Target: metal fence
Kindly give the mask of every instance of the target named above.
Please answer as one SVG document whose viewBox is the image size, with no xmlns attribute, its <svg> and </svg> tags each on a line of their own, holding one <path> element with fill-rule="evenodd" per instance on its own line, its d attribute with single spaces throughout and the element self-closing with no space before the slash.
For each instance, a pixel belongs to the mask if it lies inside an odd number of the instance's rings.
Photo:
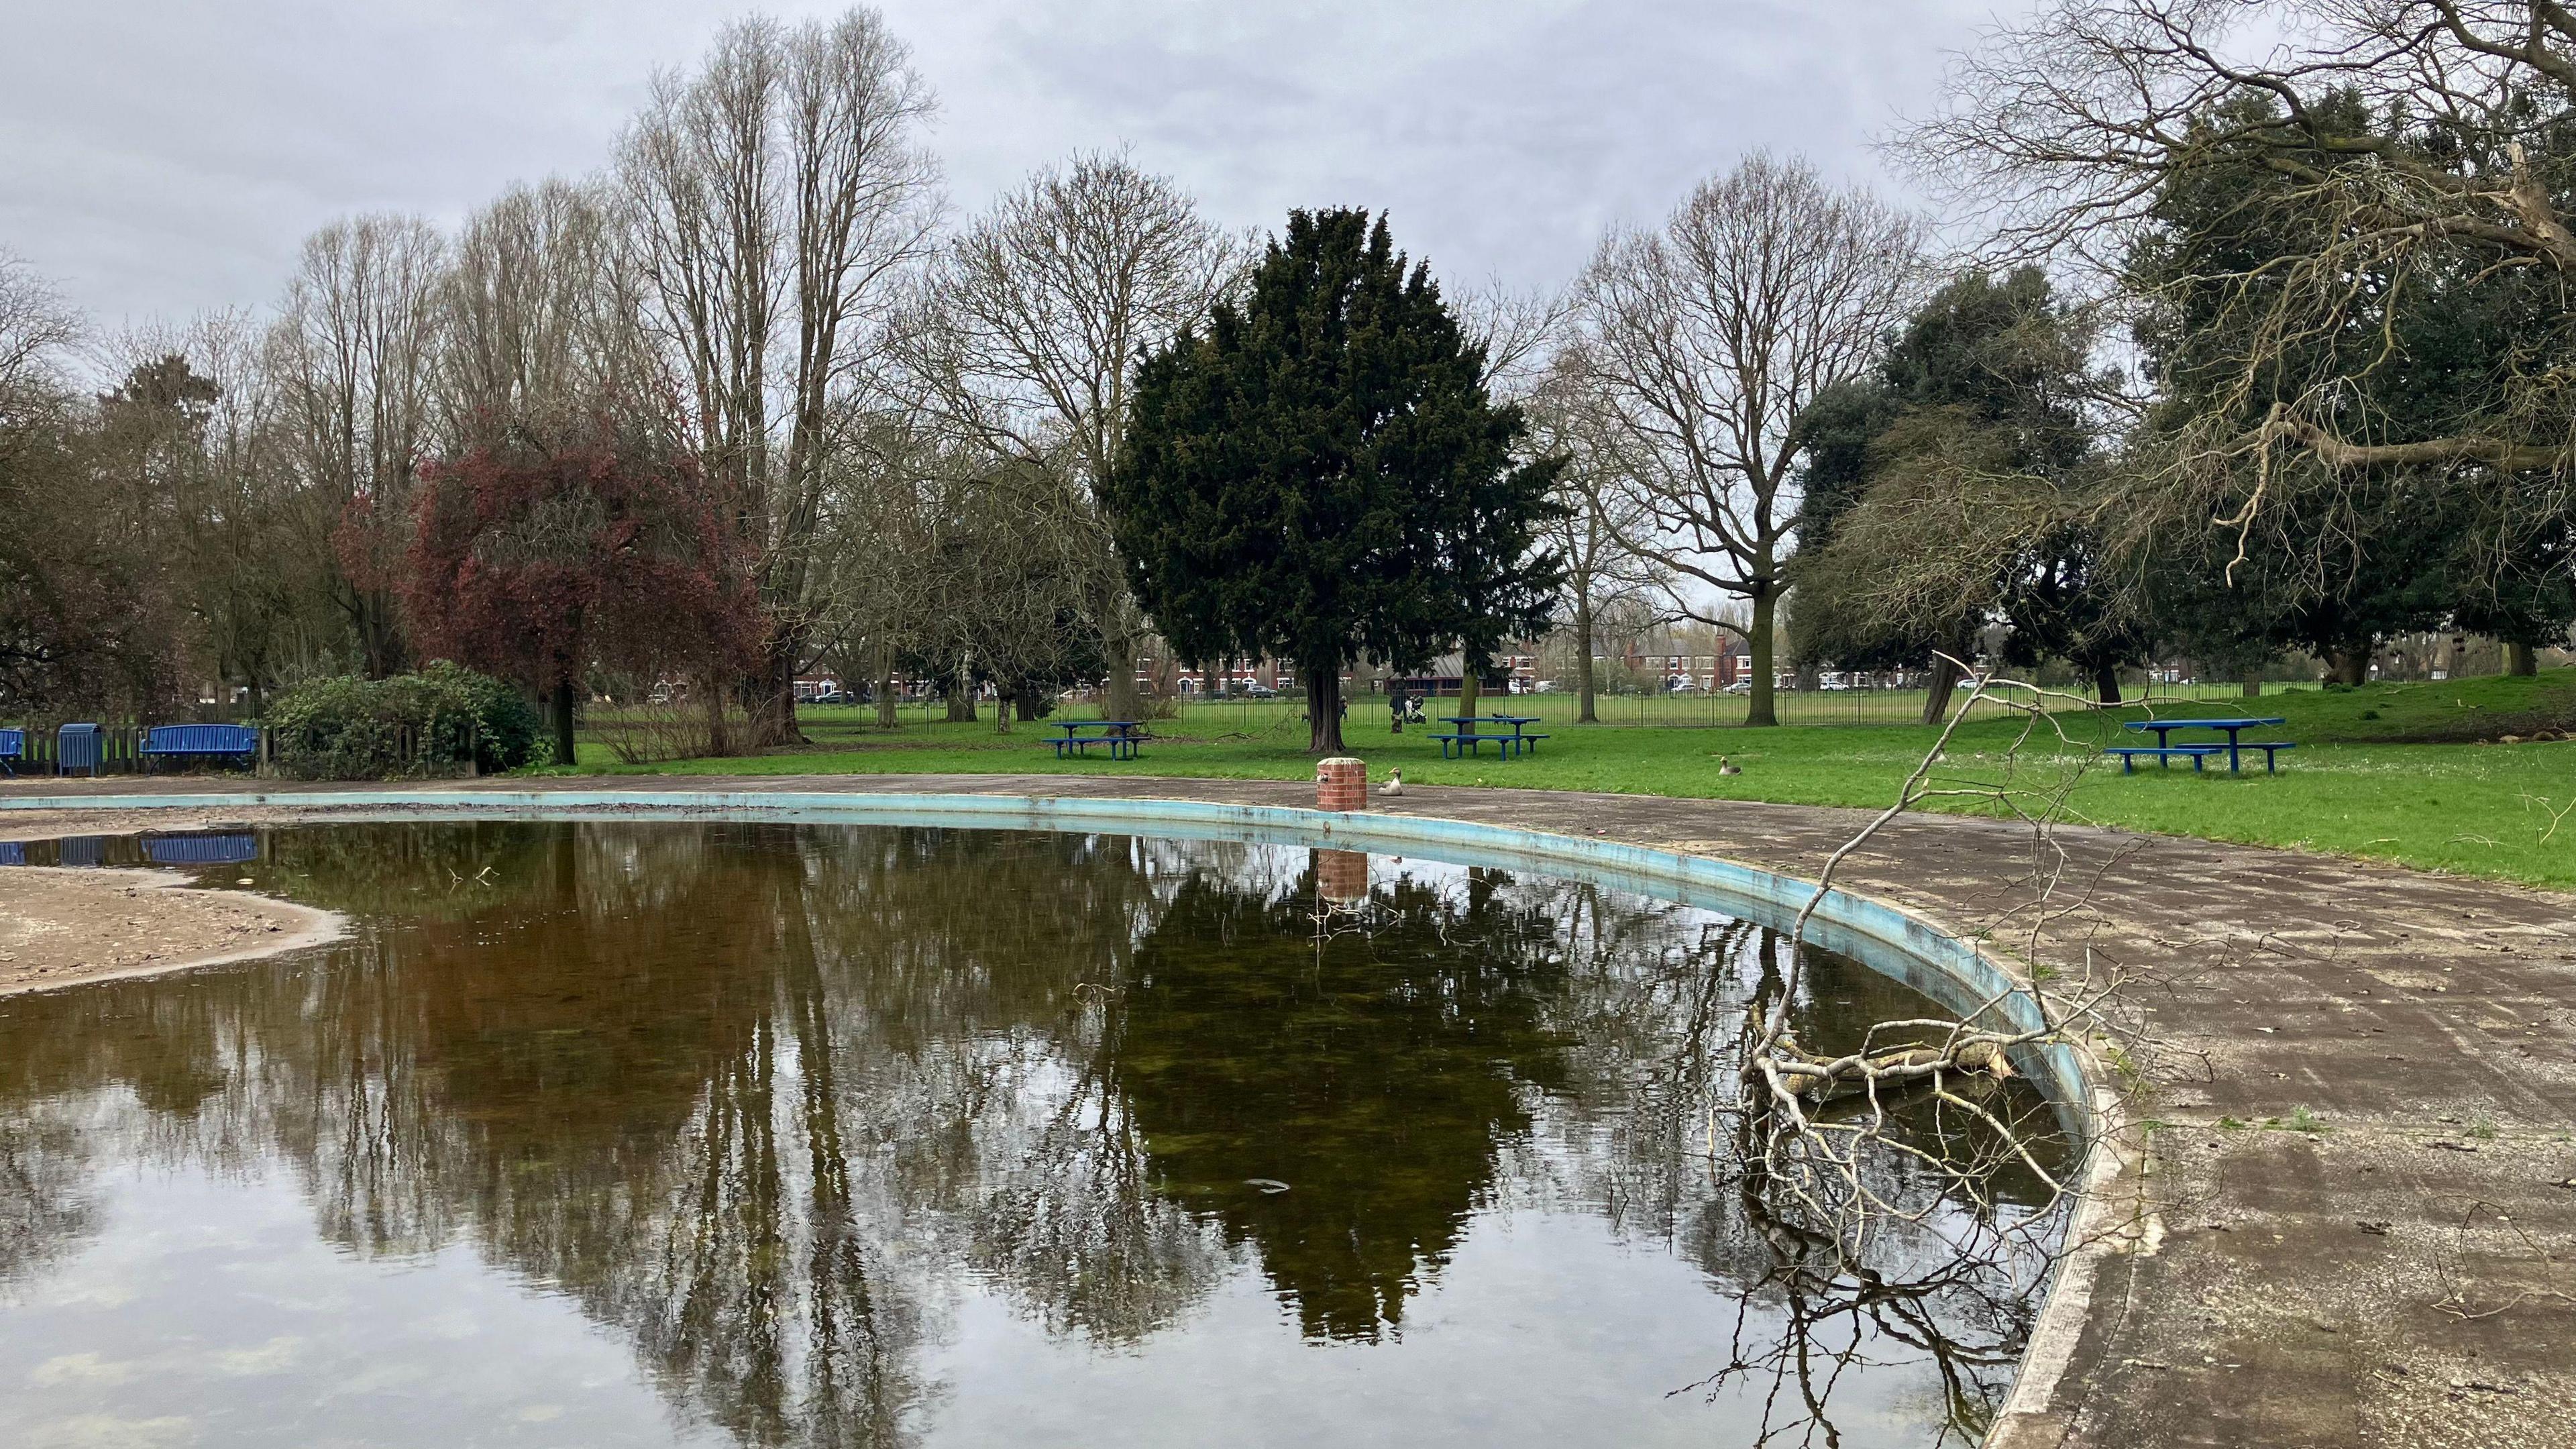
<svg viewBox="0 0 2576 1449">
<path fill-rule="evenodd" d="M 1890 726 L 1919 724 L 1927 695 L 1923 689 L 1850 688 L 1837 690 L 1778 690 L 1774 697 L 1774 717 L 1784 726 Z M 1595 725 L 1610 728 L 1704 728 L 1744 724 L 1749 714 L 1749 696 L 1740 692 L 1647 692 L 1595 695 Z M 1299 697 L 1284 700 L 1190 699 L 1181 706 L 1181 718 L 1195 734 L 1215 730 L 1252 733 L 1304 715 L 1304 700 Z M 1568 691 L 1512 695 L 1487 690 L 1477 698 L 1476 713 L 1527 716 L 1549 725 L 1572 725 L 1580 717 L 1580 697 Z M 2231 682 L 2194 685 L 2157 685 L 2129 694 L 2125 703 L 2170 705 L 2188 701 L 2239 698 L 2242 687 Z M 1389 719 L 1389 696 L 1362 691 L 1346 696 L 1349 724 L 1382 724 Z M 2032 702 L 2027 690 L 1992 694 L 1979 702 L 1975 718 L 2000 717 Z M 1446 693 L 1420 701 L 1427 720 L 1460 712 L 1455 695 Z M 1091 704 L 1065 705 L 1068 715 L 1087 716 L 1096 712 Z M 1969 692 L 1963 684 L 1953 698 L 1953 706 Z"/>
</svg>

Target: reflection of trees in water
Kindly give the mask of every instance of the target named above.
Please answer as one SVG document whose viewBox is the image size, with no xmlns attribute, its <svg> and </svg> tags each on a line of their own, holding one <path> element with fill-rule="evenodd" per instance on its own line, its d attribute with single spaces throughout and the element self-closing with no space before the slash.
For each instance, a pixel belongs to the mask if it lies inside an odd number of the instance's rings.
<svg viewBox="0 0 2576 1449">
<path fill-rule="evenodd" d="M 2010 1387 L 2038 1307 L 2035 1279 L 2047 1262 L 1981 1234 L 1983 1248 L 1960 1251 L 1955 1220 L 1930 1231 L 1900 1231 L 1878 1239 L 1870 1262 L 1854 1262 L 1842 1241 L 1802 1230 L 1775 1215 L 1765 1195 L 1749 1186 L 1735 1195 L 1733 1214 L 1709 1217 L 1695 1256 L 1736 1289 L 1739 1307 L 1725 1361 L 1698 1387 L 1713 1394 L 1733 1390 L 1761 1404 L 1756 1444 L 1835 1444 L 1841 1441 L 1832 1410 L 1834 1393 L 1848 1373 L 1906 1365 L 1924 1371 L 1937 1402 L 1928 1415 L 1938 1426 L 1927 1446 L 1980 1444 Z"/>
<path fill-rule="evenodd" d="M 2004 1161 L 1989 1181 L 1984 1205 L 1952 1201 L 1950 1180 L 1916 1159 L 1889 1152 L 1865 1164 L 1873 1190 L 1922 1217 L 1885 1223 L 1860 1261 L 1779 1223 L 1739 1179 L 1732 1121 L 1721 1108 L 1733 1097 L 1745 1011 L 1782 983 L 1786 938 L 1753 924 L 1544 877 L 1514 881 L 1516 906 L 1549 922 L 1564 964 L 1544 1002 L 1543 1027 L 1563 1043 L 1561 1089 L 1533 1099 L 1531 1133 L 1550 1150 L 1518 1154 L 1503 1183 L 1601 1213 L 1623 1237 L 1660 1241 L 1699 1266 L 1738 1304 L 1733 1346 L 1703 1388 L 1752 1395 L 1760 1404 L 1765 1442 L 1838 1442 L 1827 1404 L 1842 1375 L 1860 1365 L 1915 1365 L 1936 1392 L 1940 1442 L 1976 1443 L 2009 1388 L 2049 1264 L 2017 1226 L 2054 1195 L 2028 1170 Z M 1852 961 L 1810 948 L 1791 1016 L 1801 1038 L 1838 1050 L 1857 1045 L 1872 1023 L 1924 1014 L 1924 1003 L 1907 988 Z M 1995 1152 L 1991 1135 L 1921 1097 L 1891 1104 L 1897 1140 L 1955 1155 Z M 1983 1078 L 1953 1090 L 2013 1097 L 2012 1111 L 2037 1116 L 2046 1105 L 2025 1083 L 2006 1088 Z M 2033 1132 L 2044 1162 L 2057 1171 L 2066 1146 Z"/>
<path fill-rule="evenodd" d="M 1473 872 L 1463 893 L 1439 894 L 1404 879 L 1378 894 L 1370 929 L 1312 942 L 1308 890 L 1271 893 L 1204 876 L 1184 886 L 1138 954 L 1118 1061 L 1118 1091 L 1133 1102 L 1162 1188 L 1211 1212 L 1233 1240 L 1256 1243 L 1264 1270 L 1310 1336 L 1366 1339 L 1396 1325 L 1420 1275 L 1444 1263 L 1469 1212 L 1486 1198 L 1499 1144 L 1527 1127 L 1527 1086 L 1551 1087 L 1559 1079 L 1559 1040 L 1543 1028 L 1544 1002 L 1560 981 L 1546 921 L 1509 903 L 1492 873 Z M 1288 1191 L 1263 1191 L 1252 1180 L 1287 1182 Z"/>
<path fill-rule="evenodd" d="M 1380 885 L 1359 929 L 1317 939 L 1304 853 L 1077 835 L 610 824 L 426 825 L 279 833 L 269 846 L 302 897 L 369 911 L 359 935 L 330 954 L 168 983 L 122 983 L 35 1001 L 0 1021 L 0 1102 L 120 1081 L 139 1099 L 155 1151 L 230 1168 L 279 1153 L 295 1164 L 327 1237 L 367 1253 L 420 1253 L 465 1237 L 490 1261 L 556 1284 L 629 1338 L 672 1400 L 748 1443 L 890 1445 L 911 1439 L 940 1390 L 921 1367 L 965 1271 L 1051 1333 L 1133 1344 L 1183 1319 L 1249 1252 L 1311 1335 L 1369 1339 L 1392 1327 L 1480 1205 L 1524 1199 L 1598 1211 L 1624 1233 L 1669 1243 L 1742 1299 L 1754 1336 L 1807 1301 L 1710 1156 L 1711 1105 L 1732 1075 L 1740 1015 L 1780 947 L 1761 930 L 1584 886 L 1444 868 Z M 1912 1009 L 1884 978 L 1827 961 L 1806 975 L 1809 1040 Z M 0 1211 L 49 1214 L 28 1239 L 73 1240 L 84 1168 L 0 1144 L 0 1173 L 21 1158 L 44 1166 L 49 1193 L 0 1181 Z M 1925 1310 L 1936 1326 L 1975 1308 L 1952 1295 Z M 1888 1283 L 1933 1262 L 1883 1264 Z"/>
<path fill-rule="evenodd" d="M 87 1238 L 97 1227 L 90 1163 L 75 1126 L 47 1104 L 31 1104 L 26 1111 L 0 1122 L 0 1304 L 21 1285 L 33 1281 Z"/>
</svg>

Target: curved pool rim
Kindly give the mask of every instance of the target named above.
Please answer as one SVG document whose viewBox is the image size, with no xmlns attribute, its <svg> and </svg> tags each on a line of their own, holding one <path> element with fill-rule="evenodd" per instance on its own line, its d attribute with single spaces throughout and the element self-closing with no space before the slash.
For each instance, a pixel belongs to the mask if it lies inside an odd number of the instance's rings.
<svg viewBox="0 0 2576 1449">
<path fill-rule="evenodd" d="M 433 789 L 373 788 L 325 791 L 0 796 L 0 812 L 327 810 L 329 820 L 511 819 L 745 820 L 1152 835 L 1413 855 L 1452 864 L 1522 868 L 1716 910 L 1785 930 L 1816 893 L 1816 882 L 1738 862 L 1612 841 L 1441 817 L 1160 798 L 909 792 Z M 1986 1442 L 2011 1438 L 2016 1422 L 2044 1412 L 2090 1312 L 2090 1285 L 2099 1261 L 2136 1234 L 2116 1220 L 2107 1190 L 2123 1166 L 2114 1139 L 2123 1119 L 2099 1059 L 2075 1043 L 2060 1042 L 2016 1058 L 2025 1071 L 2042 1080 L 2066 1127 L 2090 1143 L 2079 1199 L 2019 1371 Z M 1984 1009 L 2012 1030 L 2036 1030 L 2042 1016 L 2030 982 L 1969 939 L 1916 912 L 1837 887 L 1826 891 L 1807 927 L 1809 939 L 1913 988 L 1956 1015 Z"/>
</svg>

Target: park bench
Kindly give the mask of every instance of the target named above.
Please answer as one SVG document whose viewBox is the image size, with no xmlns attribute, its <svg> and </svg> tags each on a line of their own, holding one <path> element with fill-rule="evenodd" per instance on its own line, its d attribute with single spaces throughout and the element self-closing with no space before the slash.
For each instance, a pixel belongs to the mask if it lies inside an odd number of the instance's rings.
<svg viewBox="0 0 2576 1449">
<path fill-rule="evenodd" d="M 150 727 L 138 753 L 148 770 L 152 760 L 159 758 L 255 757 L 259 748 L 258 727 L 226 724 L 187 724 Z"/>
<path fill-rule="evenodd" d="M 1056 721 L 1051 727 L 1063 732 L 1060 736 L 1047 741 L 1054 749 L 1058 760 L 1072 756 L 1086 757 L 1090 746 L 1106 745 L 1112 760 L 1131 760 L 1139 758 L 1139 747 L 1148 737 L 1143 722 L 1122 720 Z M 1096 735 L 1085 731 L 1100 730 Z"/>
<path fill-rule="evenodd" d="M 142 843 L 146 858 L 158 865 L 213 865 L 250 863 L 258 857 L 258 838 L 253 832 L 197 832 L 184 834 L 147 836 Z"/>
<path fill-rule="evenodd" d="M 2227 754 L 2227 747 L 2216 745 L 2151 746 L 2105 748 L 2101 753 L 2122 758 L 2123 774 L 2134 773 L 2134 762 L 2136 757 L 2151 757 L 2157 759 L 2160 768 L 2169 767 L 2170 758 L 2190 758 L 2195 772 L 2201 772 L 2209 756 Z"/>
<path fill-rule="evenodd" d="M 25 754 L 25 732 L 22 728 L 0 729 L 0 774 L 15 778 L 16 774 L 14 762 L 23 759 Z"/>
</svg>

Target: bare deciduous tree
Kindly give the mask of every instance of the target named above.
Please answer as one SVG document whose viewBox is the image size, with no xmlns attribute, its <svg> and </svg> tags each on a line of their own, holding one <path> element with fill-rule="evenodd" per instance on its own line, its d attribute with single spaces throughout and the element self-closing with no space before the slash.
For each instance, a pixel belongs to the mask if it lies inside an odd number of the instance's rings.
<svg viewBox="0 0 2576 1449">
<path fill-rule="evenodd" d="M 429 442 L 437 345 L 437 296 L 446 263 L 446 246 L 437 231 L 415 216 L 369 215 L 330 225 L 308 239 L 269 341 L 268 364 L 290 433 L 294 466 L 312 498 L 301 546 L 350 622 L 364 670 L 377 678 L 400 670 L 406 655 L 390 583 L 416 468 Z"/>
<path fill-rule="evenodd" d="M 1642 607 L 1651 611 L 1669 596 L 1670 571 L 1626 541 L 1649 534 L 1655 523 L 1634 467 L 1621 451 L 1624 434 L 1612 427 L 1578 369 L 1559 368 L 1538 385 L 1528 402 L 1532 446 L 1540 452 L 1562 454 L 1570 460 L 1558 479 L 1558 498 L 1566 514 L 1547 528 L 1547 537 L 1565 562 L 1566 627 L 1573 643 L 1579 722 L 1597 722 L 1595 652 L 1604 616 Z"/>
<path fill-rule="evenodd" d="M 2213 164 L 2237 163 L 2268 179 L 2269 192 L 2245 198 L 2232 224 L 2282 243 L 2276 253 L 2191 266 L 2171 285 L 2220 299 L 2206 334 L 2234 379 L 2173 433 L 2119 509 L 2154 526 L 2217 515 L 2244 538 L 2266 509 L 2304 489 L 2330 495 L 2365 468 L 2446 470 L 2456 480 L 2515 477 L 2523 516 L 2563 517 L 2576 438 L 2576 389 L 2562 360 L 2576 347 L 2575 314 L 2559 299 L 2519 318 L 2489 381 L 2467 389 L 2451 416 L 2394 420 L 2366 384 L 2394 347 L 2367 356 L 2392 319 L 2431 290 L 2515 275 L 2557 288 L 2576 265 L 2576 223 L 2565 200 L 2576 160 L 2562 137 L 2576 93 L 2576 12 L 2549 0 L 2053 0 L 1957 63 L 1944 105 L 1905 138 L 1919 169 L 1961 204 L 1996 223 L 2005 252 L 2082 259 L 2118 275 L 2176 179 Z"/>
<path fill-rule="evenodd" d="M 12 399 L 50 373 L 49 356 L 72 343 L 80 333 L 80 318 L 48 280 L 12 254 L 0 251 L 0 408 L 10 407 Z"/>
<path fill-rule="evenodd" d="M 515 186 L 469 218 L 458 239 L 444 294 L 446 318 L 441 384 L 448 443 L 465 450 L 514 425 L 551 432 L 606 408 L 649 406 L 635 296 L 621 268 L 610 200 L 591 187 L 550 179 L 536 186 Z"/>
<path fill-rule="evenodd" d="M 1105 711 L 1114 718 L 1137 718 L 1136 656 L 1148 626 L 1130 591 L 1097 500 L 1126 426 L 1132 371 L 1144 350 L 1199 322 L 1239 274 L 1250 248 L 1200 216 L 1187 192 L 1116 154 L 1078 154 L 1064 167 L 1048 168 L 999 201 L 948 247 L 926 280 L 916 325 L 907 329 L 911 366 L 927 401 L 952 427 L 1056 481 L 1063 524 L 1079 536 L 1085 557 L 1085 605 L 1105 641 Z"/>
<path fill-rule="evenodd" d="M 1750 724 L 1776 724 L 1773 702 L 1775 620 L 1797 513 L 1790 426 L 1820 391 L 1865 369 L 1885 329 L 1900 318 L 1919 287 L 1922 228 L 1917 220 L 1858 189 L 1835 190 L 1806 162 L 1758 155 L 1696 189 L 1659 230 L 1616 232 L 1604 240 L 1577 286 L 1578 358 L 1642 475 L 1654 527 L 1626 540 L 1676 575 L 1676 599 L 1690 616 L 1745 635 L 1753 651 Z M 1720 611 L 1709 594 L 1744 600 L 1749 626 Z"/>
<path fill-rule="evenodd" d="M 852 386 L 900 293 L 900 279 L 928 250 L 939 210 L 938 166 L 920 136 L 935 103 L 909 52 L 873 8 L 855 7 L 836 20 L 792 26 L 757 18 L 727 27 L 695 73 L 662 76 L 623 142 L 618 168 L 645 310 L 710 479 L 730 491 L 738 522 L 758 552 L 761 593 L 772 622 L 765 667 L 746 692 L 756 701 L 756 743 L 796 739 L 793 682 L 813 631 L 815 555 L 840 392 Z"/>
<path fill-rule="evenodd" d="M 166 545 L 157 551 L 176 582 L 175 597 L 189 617 L 190 633 L 214 681 L 243 685 L 255 712 L 268 691 L 314 650 L 313 641 L 337 631 L 317 626 L 330 606 L 321 578 L 310 567 L 296 567 L 299 541 L 319 537 L 314 498 L 300 483 L 277 382 L 270 375 L 263 329 L 249 311 L 232 310 L 201 315 L 182 327 L 145 326 L 118 338 L 112 349 L 128 379 L 178 360 L 183 375 L 203 389 L 186 407 L 186 425 L 172 439 L 181 449 L 165 476 L 148 484 L 168 515 Z"/>
</svg>

